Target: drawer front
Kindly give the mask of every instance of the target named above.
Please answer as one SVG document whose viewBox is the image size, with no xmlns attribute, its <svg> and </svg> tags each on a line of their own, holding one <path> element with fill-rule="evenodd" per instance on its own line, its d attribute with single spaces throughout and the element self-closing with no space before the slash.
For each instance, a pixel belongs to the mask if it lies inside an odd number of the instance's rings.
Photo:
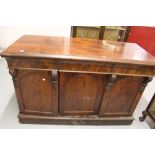
<svg viewBox="0 0 155 155">
<path fill-rule="evenodd" d="M 7 58 L 7 60 L 9 68 L 26 69 L 32 69 L 37 70 L 35 69 L 42 70 L 50 70 L 54 69 L 62 71 L 84 72 L 90 73 L 103 74 L 113 74 L 122 75 L 137 76 L 141 76 L 145 77 L 149 76 L 150 77 L 155 76 L 155 67 L 153 66 L 132 65 L 115 63 L 97 62 L 74 60 L 46 59 L 37 59 L 33 58 L 29 59 L 23 58 L 24 59 L 19 58 L 15 58 L 13 59 Z"/>
</svg>

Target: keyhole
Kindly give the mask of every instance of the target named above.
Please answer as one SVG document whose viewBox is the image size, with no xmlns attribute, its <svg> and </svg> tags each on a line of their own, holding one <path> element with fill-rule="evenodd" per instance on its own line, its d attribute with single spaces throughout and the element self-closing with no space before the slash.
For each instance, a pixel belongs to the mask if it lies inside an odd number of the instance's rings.
<svg viewBox="0 0 155 155">
<path fill-rule="evenodd" d="M 45 81 L 47 79 L 44 78 L 41 80 Z"/>
</svg>

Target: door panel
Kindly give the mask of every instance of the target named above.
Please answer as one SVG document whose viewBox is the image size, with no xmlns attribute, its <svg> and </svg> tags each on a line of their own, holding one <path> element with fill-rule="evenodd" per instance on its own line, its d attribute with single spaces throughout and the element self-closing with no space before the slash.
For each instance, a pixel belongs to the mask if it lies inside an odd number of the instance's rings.
<svg viewBox="0 0 155 155">
<path fill-rule="evenodd" d="M 69 73 L 61 72 L 60 75 L 60 82 L 59 89 L 60 93 L 59 104 L 59 112 L 60 114 L 71 115 L 83 115 L 96 114 L 98 113 L 98 109 L 101 102 L 104 92 L 107 79 L 107 76 L 101 75 L 92 74 L 78 73 Z"/>
<path fill-rule="evenodd" d="M 24 108 L 24 112 L 29 113 L 40 114 L 44 114 L 49 115 L 53 114 L 54 106 L 54 105 L 52 102 L 52 94 L 53 92 L 51 88 L 51 72 L 47 71 L 33 70 L 18 70 L 18 77 L 21 93 L 23 101 Z"/>
<path fill-rule="evenodd" d="M 104 97 L 101 107 L 100 112 L 100 116 L 127 116 L 131 114 L 135 103 L 135 100 L 141 87 L 143 81 L 143 77 L 135 77 L 121 76 L 117 76 L 117 77 L 110 89 L 106 89 L 106 94 Z"/>
</svg>

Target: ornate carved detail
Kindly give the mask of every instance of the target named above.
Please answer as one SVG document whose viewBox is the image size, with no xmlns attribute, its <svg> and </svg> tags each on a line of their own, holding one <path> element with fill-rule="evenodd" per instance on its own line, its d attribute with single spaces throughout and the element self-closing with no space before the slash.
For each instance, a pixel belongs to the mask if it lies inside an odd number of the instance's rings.
<svg viewBox="0 0 155 155">
<path fill-rule="evenodd" d="M 52 70 L 52 81 L 57 81 L 58 79 L 58 77 L 57 70 Z"/>
<path fill-rule="evenodd" d="M 52 79 L 51 83 L 55 88 L 58 82 L 58 71 L 56 70 L 52 70 Z"/>
<path fill-rule="evenodd" d="M 108 103 L 108 101 L 111 91 L 112 87 L 114 84 L 117 78 L 117 75 L 113 74 L 112 74 L 109 79 L 106 87 L 104 95 L 102 100 L 101 107 L 99 113 L 100 116 L 104 116 L 104 114 L 106 107 Z"/>
<path fill-rule="evenodd" d="M 108 82 L 108 86 L 113 86 L 113 85 L 116 80 L 117 76 L 115 75 L 111 75 L 111 76 Z"/>
<path fill-rule="evenodd" d="M 145 77 L 143 81 L 143 83 L 140 89 L 140 92 L 143 92 L 148 83 L 152 81 L 153 78 L 151 77 Z"/>
<path fill-rule="evenodd" d="M 108 81 L 106 88 L 106 92 L 109 92 L 110 88 L 111 89 L 115 82 L 117 78 L 117 76 L 113 74 L 114 75 L 111 75 Z"/>
<path fill-rule="evenodd" d="M 9 73 L 14 79 L 16 76 L 16 70 L 15 69 L 11 69 L 10 67 L 9 72 Z"/>
<path fill-rule="evenodd" d="M 12 81 L 13 80 L 15 86 L 18 86 L 18 81 L 17 74 L 17 70 L 11 68 L 9 69 L 9 73 L 12 77 Z"/>
</svg>

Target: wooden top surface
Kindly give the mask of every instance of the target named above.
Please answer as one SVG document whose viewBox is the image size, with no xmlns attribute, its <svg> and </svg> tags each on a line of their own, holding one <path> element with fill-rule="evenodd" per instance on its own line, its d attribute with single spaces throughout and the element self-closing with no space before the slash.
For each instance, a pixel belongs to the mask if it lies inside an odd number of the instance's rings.
<svg viewBox="0 0 155 155">
<path fill-rule="evenodd" d="M 63 59 L 84 60 L 99 61 L 108 62 L 125 63 L 130 64 L 155 65 L 155 58 L 146 51 L 136 44 L 134 43 L 115 42 L 111 41 L 99 40 L 84 39 L 76 38 L 52 37 L 48 36 L 34 36 L 27 35 L 23 36 L 13 44 L 4 51 L 1 55 L 1 56 L 6 57 L 25 57 L 58 58 Z"/>
</svg>

